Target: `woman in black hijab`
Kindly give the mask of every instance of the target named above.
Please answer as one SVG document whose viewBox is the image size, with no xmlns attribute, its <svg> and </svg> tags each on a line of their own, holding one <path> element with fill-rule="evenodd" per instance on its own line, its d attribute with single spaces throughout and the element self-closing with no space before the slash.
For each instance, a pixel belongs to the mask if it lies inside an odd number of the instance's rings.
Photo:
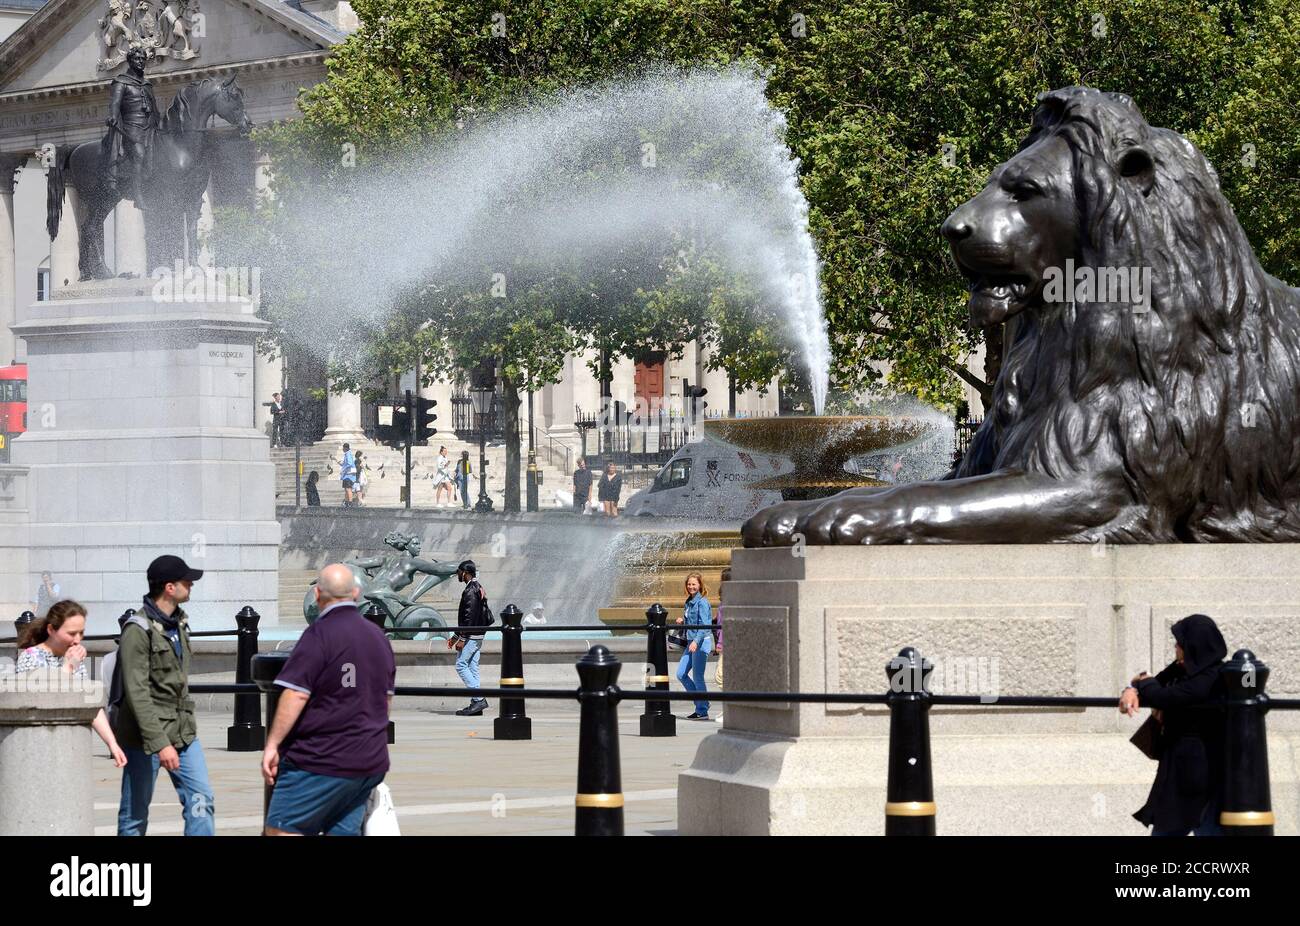
<svg viewBox="0 0 1300 926">
<path fill-rule="evenodd" d="M 1153 678 L 1142 672 L 1121 695 L 1120 712 L 1133 716 L 1140 706 L 1152 708 L 1161 730 L 1156 738 L 1159 757 L 1157 774 L 1146 804 L 1133 817 L 1152 828 L 1152 835 L 1221 835 L 1218 819 L 1223 769 L 1223 737 L 1224 719 L 1219 668 L 1227 654 L 1227 645 L 1212 618 L 1196 613 L 1173 624 L 1176 660 Z"/>
</svg>

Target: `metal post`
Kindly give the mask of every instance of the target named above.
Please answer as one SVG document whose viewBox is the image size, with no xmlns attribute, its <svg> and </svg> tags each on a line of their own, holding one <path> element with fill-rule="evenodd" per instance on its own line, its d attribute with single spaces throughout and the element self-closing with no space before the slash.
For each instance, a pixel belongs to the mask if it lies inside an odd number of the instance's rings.
<svg viewBox="0 0 1300 926">
<path fill-rule="evenodd" d="M 273 725 L 282 688 L 274 683 L 290 655 L 286 652 L 274 651 L 255 655 L 251 662 L 251 670 L 252 680 L 265 695 L 266 701 L 266 715 L 268 728 Z M 269 807 L 273 786 L 264 786 L 264 817 Z"/>
<path fill-rule="evenodd" d="M 301 446 L 296 442 L 294 446 L 295 474 L 295 507 L 301 507 L 302 501 L 301 497 L 302 485 L 302 473 Z"/>
<path fill-rule="evenodd" d="M 1269 700 L 1264 690 L 1269 674 L 1269 668 L 1257 659 L 1250 650 L 1241 649 L 1219 670 L 1226 687 L 1225 774 L 1223 800 L 1219 821 L 1226 836 L 1273 836 L 1275 816 L 1272 812 L 1265 723 Z"/>
<path fill-rule="evenodd" d="M 253 752 L 262 750 L 265 745 L 266 731 L 262 723 L 260 702 L 257 694 L 234 694 L 234 707 L 233 724 L 228 728 L 227 747 L 228 752 Z M 260 615 L 251 606 L 246 606 L 237 613 L 235 620 L 238 627 L 236 669 L 236 684 L 247 684 L 252 682 L 252 661 L 258 651 L 258 630 Z"/>
<path fill-rule="evenodd" d="M 480 418 L 480 491 L 478 500 L 474 508 L 475 512 L 484 513 L 493 511 L 493 504 L 486 490 L 486 436 L 485 423 Z"/>
<path fill-rule="evenodd" d="M 575 822 L 575 836 L 624 835 L 624 826 L 617 721 L 617 709 L 620 693 L 616 683 L 621 667 L 619 660 L 603 645 L 595 645 L 578 661 L 577 668 L 580 679 L 580 727 Z"/>
<path fill-rule="evenodd" d="M 377 602 L 371 601 L 363 613 L 363 617 L 375 624 L 387 637 L 387 630 L 385 626 L 386 612 Z M 391 745 L 395 744 L 395 723 L 390 719 L 387 725 L 387 743 Z"/>
<path fill-rule="evenodd" d="M 524 688 L 525 684 L 523 669 L 522 642 L 522 613 L 514 603 L 507 605 L 501 614 L 503 624 L 500 688 Z M 531 740 L 531 719 L 525 715 L 525 699 L 501 697 L 499 707 L 499 716 L 494 719 L 494 740 Z"/>
<path fill-rule="evenodd" d="M 647 662 L 652 668 L 646 680 L 646 691 L 667 691 L 670 687 L 667 659 L 667 611 L 657 602 L 645 611 L 648 622 L 647 633 Z M 646 699 L 645 711 L 640 717 L 640 736 L 663 737 L 675 736 L 675 716 L 671 713 L 669 701 Z"/>
<path fill-rule="evenodd" d="M 526 511 L 535 512 L 539 510 L 539 495 L 537 478 L 536 447 L 533 412 L 534 414 L 533 393 L 531 387 L 528 392 L 528 415 L 529 447 L 526 483 Z"/>
<path fill-rule="evenodd" d="M 934 836 L 936 832 L 936 809 L 933 792 L 928 715 L 931 702 L 927 679 L 934 666 L 913 647 L 905 647 L 885 668 L 891 685 L 886 700 L 891 710 L 885 829 L 885 836 Z"/>
</svg>

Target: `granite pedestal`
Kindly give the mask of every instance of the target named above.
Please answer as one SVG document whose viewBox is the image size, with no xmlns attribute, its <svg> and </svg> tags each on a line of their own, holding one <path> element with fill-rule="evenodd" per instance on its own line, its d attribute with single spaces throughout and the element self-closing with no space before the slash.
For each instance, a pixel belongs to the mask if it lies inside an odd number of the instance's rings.
<svg viewBox="0 0 1300 926">
<path fill-rule="evenodd" d="M 905 645 L 915 645 L 935 664 L 933 690 L 956 694 L 1116 696 L 1137 671 L 1157 671 L 1174 659 L 1170 625 L 1190 613 L 1205 612 L 1219 622 L 1230 651 L 1247 646 L 1272 668 L 1268 691 L 1274 698 L 1300 695 L 1300 544 L 1143 546 L 1011 545 L 842 547 L 736 550 L 724 597 L 726 684 L 732 690 L 885 692 L 887 661 Z M 1111 709 L 1003 708 L 991 705 L 931 709 L 930 723 L 939 834 L 1140 834 L 1146 831 L 1129 816 L 1144 802 L 1157 766 L 1126 741 L 1140 723 Z M 871 834 L 883 832 L 889 715 L 884 707 L 714 703 L 712 713 L 724 712 L 723 730 L 703 741 L 692 765 L 679 780 L 679 830 L 684 834 Z M 1300 743 L 1300 712 L 1274 711 L 1268 717 L 1274 807 L 1278 834 L 1295 833 L 1300 816 L 1296 748 Z"/>
<path fill-rule="evenodd" d="M 14 475 L 10 517 L 21 501 L 27 525 L 14 533 L 27 548 L 28 588 L 3 590 L 3 600 L 33 595 L 40 571 L 50 570 L 63 593 L 90 607 L 90 632 L 110 632 L 123 609 L 140 605 L 148 562 L 162 553 L 177 554 L 205 573 L 186 608 L 195 629 L 233 628 L 235 613 L 246 604 L 258 609 L 264 627 L 276 624 L 279 528 L 274 509 L 274 474 L 266 436 L 254 427 L 253 369 L 257 339 L 270 325 L 255 317 L 250 299 L 221 289 L 160 294 L 152 279 L 88 283 L 64 289 L 52 300 L 33 304 L 26 320 L 11 327 L 28 344 L 28 431 L 13 443 L 13 462 L 27 469 L 25 480 Z M 21 559 L 15 549 L 0 549 L 0 561 Z M 18 539 L 0 542 L 0 547 L 18 548 Z"/>
</svg>

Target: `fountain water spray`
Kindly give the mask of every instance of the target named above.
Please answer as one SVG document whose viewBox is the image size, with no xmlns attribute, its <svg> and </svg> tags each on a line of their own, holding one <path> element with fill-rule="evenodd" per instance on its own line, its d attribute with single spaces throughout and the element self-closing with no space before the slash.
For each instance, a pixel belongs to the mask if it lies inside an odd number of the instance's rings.
<svg viewBox="0 0 1300 926">
<path fill-rule="evenodd" d="M 313 286 L 324 298 L 313 300 L 320 332 L 343 331 L 355 324 L 379 325 L 392 302 L 412 287 L 431 283 L 487 288 L 482 269 L 571 265 L 599 268 L 627 249 L 670 251 L 683 238 L 708 245 L 776 311 L 807 368 L 818 413 L 826 398 L 830 351 L 820 298 L 818 258 L 808 230 L 808 205 L 798 185 L 798 164 L 784 144 L 785 120 L 765 99 L 763 80 L 745 68 L 733 67 L 717 71 L 654 70 L 640 77 L 572 89 L 497 115 L 469 121 L 462 130 L 432 145 L 414 167 L 358 163 L 358 174 L 346 197 L 309 197 L 291 207 L 290 226 L 300 228 L 302 248 L 320 248 L 323 236 L 332 254 L 354 256 L 364 275 L 349 261 L 313 270 Z M 317 265 L 305 251 L 297 256 Z"/>
</svg>

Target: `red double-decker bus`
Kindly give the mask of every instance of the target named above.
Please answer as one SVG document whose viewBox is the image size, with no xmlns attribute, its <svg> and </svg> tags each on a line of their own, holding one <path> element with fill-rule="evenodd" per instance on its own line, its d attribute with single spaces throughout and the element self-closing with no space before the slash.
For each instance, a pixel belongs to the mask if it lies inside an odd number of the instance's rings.
<svg viewBox="0 0 1300 926">
<path fill-rule="evenodd" d="M 27 366 L 23 363 L 0 368 L 0 462 L 9 462 L 11 441 L 26 430 L 27 406 Z"/>
</svg>

